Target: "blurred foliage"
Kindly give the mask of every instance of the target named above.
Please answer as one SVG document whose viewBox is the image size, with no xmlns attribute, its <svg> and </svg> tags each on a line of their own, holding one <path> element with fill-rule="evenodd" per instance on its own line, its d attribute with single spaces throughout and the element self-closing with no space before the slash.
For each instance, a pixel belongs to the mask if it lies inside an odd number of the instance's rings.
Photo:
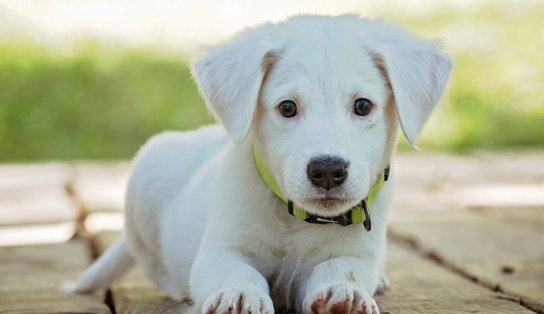
<svg viewBox="0 0 544 314">
<path fill-rule="evenodd" d="M 197 92 L 183 57 L 158 51 L 107 47 L 89 44 L 67 54 L 48 50 L 29 44 L 1 44 L 0 49 L 0 161 L 47 159 L 102 158 L 129 158 L 150 135 L 168 129 L 191 129 L 212 121 Z M 425 148 L 462 151 L 478 148 L 544 147 L 544 102 L 541 97 L 544 86 L 544 59 L 542 55 L 544 28 L 541 21 L 544 11 L 544 5 L 522 12 L 489 6 L 473 11 L 447 9 L 421 19 L 407 16 L 389 17 L 423 34 L 449 37 L 449 43 L 458 43 L 452 47 L 445 47 L 454 54 L 455 65 L 447 92 L 424 132 L 420 145 Z M 401 147 L 406 147 L 406 141 L 401 141 Z"/>
<path fill-rule="evenodd" d="M 190 73 L 183 58 L 138 51 L 125 51 L 119 54 L 94 48 L 90 46 L 70 56 L 60 56 L 31 46 L 0 47 L 0 160 L 9 160 L 96 158 L 129 158 L 149 136 L 166 129 L 190 129 L 212 121 L 191 80 Z"/>
<path fill-rule="evenodd" d="M 544 148 L 544 100 L 541 96 L 544 89 L 544 59 L 541 54 L 544 44 L 544 2 L 514 2 L 498 3 L 490 2 L 475 9 L 467 9 L 462 6 L 438 11 L 419 19 L 400 15 L 392 18 L 409 26 L 416 32 L 446 39 L 448 44 L 445 49 L 452 53 L 455 62 L 448 89 L 435 113 L 424 130 L 420 143 L 420 147 L 460 152 L 475 149 L 494 149 L 527 147 Z M 407 147 L 406 141 L 401 141 L 401 147 Z"/>
</svg>

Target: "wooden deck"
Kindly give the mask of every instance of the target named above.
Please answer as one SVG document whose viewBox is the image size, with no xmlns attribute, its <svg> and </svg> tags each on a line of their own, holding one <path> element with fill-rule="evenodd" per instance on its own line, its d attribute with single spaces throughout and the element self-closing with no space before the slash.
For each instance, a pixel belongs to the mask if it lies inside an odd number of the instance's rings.
<svg viewBox="0 0 544 314">
<path fill-rule="evenodd" d="M 397 172 L 397 193 L 390 220 L 387 275 L 392 283 L 391 292 L 377 298 L 382 313 L 544 313 L 544 152 L 502 153 L 478 153 L 467 156 L 457 156 L 419 152 L 399 155 L 394 165 Z M 136 269 L 106 293 L 86 296 L 63 295 L 60 288 L 63 283 L 76 280 L 79 273 L 114 240 L 122 224 L 121 212 L 124 187 L 130 167 L 128 163 L 102 163 L 79 162 L 71 164 L 0 165 L 0 313 L 183 313 L 187 306 L 170 300 Z"/>
</svg>

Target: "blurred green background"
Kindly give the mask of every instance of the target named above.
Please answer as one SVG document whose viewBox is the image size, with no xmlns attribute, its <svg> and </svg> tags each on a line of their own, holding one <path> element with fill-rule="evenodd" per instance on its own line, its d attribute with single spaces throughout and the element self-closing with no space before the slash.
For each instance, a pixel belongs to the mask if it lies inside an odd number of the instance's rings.
<svg viewBox="0 0 544 314">
<path fill-rule="evenodd" d="M 120 46 L 90 39 L 78 42 L 74 49 L 57 49 L 28 40 L 11 37 L 0 42 L 0 162 L 52 159 L 109 159 L 130 158 L 149 136 L 166 129 L 188 130 L 212 121 L 197 93 L 186 63 L 186 54 L 178 51 L 158 48 Z M 522 147 L 544 148 L 544 56 L 544 2 L 540 1 L 525 6 L 512 8 L 508 2 L 498 6 L 492 2 L 472 8 L 460 7 L 437 8 L 423 15 L 392 12 L 385 17 L 405 25 L 426 37 L 444 37 L 444 48 L 454 56 L 455 65 L 447 93 L 426 128 L 419 144 L 422 148 L 461 152 L 477 149 L 506 149 Z M 400 141 L 401 149 L 406 148 L 406 141 Z"/>
</svg>

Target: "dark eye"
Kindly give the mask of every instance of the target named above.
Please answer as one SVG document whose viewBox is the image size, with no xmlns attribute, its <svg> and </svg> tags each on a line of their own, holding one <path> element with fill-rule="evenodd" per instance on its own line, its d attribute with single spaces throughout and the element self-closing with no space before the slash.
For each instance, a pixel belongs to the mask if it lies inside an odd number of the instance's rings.
<svg viewBox="0 0 544 314">
<path fill-rule="evenodd" d="M 353 105 L 354 111 L 355 114 L 361 116 L 367 116 L 372 110 L 374 106 L 372 102 L 368 99 L 364 98 L 360 98 L 356 100 L 355 100 Z"/>
<path fill-rule="evenodd" d="M 284 100 L 286 101 L 281 102 L 279 106 L 279 110 L 281 115 L 287 118 L 289 118 L 294 117 L 297 113 L 297 108 L 295 103 L 289 100 Z"/>
</svg>

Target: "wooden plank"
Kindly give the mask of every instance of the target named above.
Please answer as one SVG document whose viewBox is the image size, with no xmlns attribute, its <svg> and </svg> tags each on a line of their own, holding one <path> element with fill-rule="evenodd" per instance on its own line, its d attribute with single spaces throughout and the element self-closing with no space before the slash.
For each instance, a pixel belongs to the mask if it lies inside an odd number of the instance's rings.
<svg viewBox="0 0 544 314">
<path fill-rule="evenodd" d="M 396 156 L 394 164 L 397 175 L 401 180 L 405 180 L 409 184 L 415 184 L 419 187 L 431 187 L 442 184 L 458 186 L 467 184 L 504 183 L 516 184 L 521 183 L 544 183 L 544 168 L 542 164 L 544 157 L 544 151 L 532 152 L 503 152 L 499 153 L 493 152 L 478 152 L 470 154 L 458 155 L 424 151 L 413 151 L 411 152 L 402 152 Z"/>
<path fill-rule="evenodd" d="M 74 188 L 75 192 L 87 211 L 91 212 L 98 211 L 114 211 L 118 212 L 122 210 L 124 205 L 124 197 L 130 172 L 130 164 L 126 162 L 106 163 L 95 163 L 87 162 L 85 163 L 79 163 L 75 165 L 75 181 Z"/>
<path fill-rule="evenodd" d="M 56 187 L 61 187 L 72 178 L 72 168 L 68 165 L 57 163 L 46 163 L 32 164 L 12 164 L 0 165 L 0 191 L 8 191 L 26 189 L 36 189 L 55 186 Z"/>
<path fill-rule="evenodd" d="M 76 231 L 77 227 L 76 222 L 62 222 L 60 223 L 54 223 L 33 225 L 0 227 L 0 247 L 5 246 L 11 246 L 30 245 L 65 242 L 72 238 Z"/>
<path fill-rule="evenodd" d="M 74 205 L 68 197 L 63 186 L 58 187 L 54 187 L 35 189 L 25 189 L 6 191 L 0 189 L 0 226 L 26 225 L 33 224 L 42 224 L 75 221 L 77 217 L 77 211 Z"/>
<path fill-rule="evenodd" d="M 73 188 L 74 193 L 84 213 L 85 219 L 83 227 L 88 233 L 95 234 L 105 231 L 118 231 L 122 229 L 124 223 L 124 219 L 122 211 L 124 206 L 124 198 L 127 184 L 130 172 L 130 164 L 127 162 L 81 162 L 75 165 L 75 178 Z"/>
<path fill-rule="evenodd" d="M 120 314 L 129 313 L 184 313 L 188 311 L 188 304 L 174 301 L 168 298 L 164 292 L 163 292 L 148 280 L 140 268 L 136 267 L 123 279 L 111 288 L 113 299 L 113 303 L 116 313 Z M 95 236 L 95 242 L 100 253 L 104 251 L 117 237 L 119 233 L 115 232 L 104 232 Z"/>
<path fill-rule="evenodd" d="M 81 240 L 75 240 L 67 243 L 47 245 L 0 248 L 0 313 L 110 313 L 109 309 L 98 295 L 72 295 L 61 292 L 61 287 L 64 282 L 76 281 L 78 276 L 88 263 L 88 254 L 85 243 Z"/>
<path fill-rule="evenodd" d="M 544 169 L 543 165 L 544 155 L 544 150 L 529 151 L 521 151 L 517 149 L 516 150 L 496 152 L 491 151 L 487 151 L 476 152 L 474 155 L 482 161 L 482 165 L 485 169 L 486 177 L 492 179 L 492 182 L 526 183 L 537 182 L 544 182 Z"/>
<path fill-rule="evenodd" d="M 513 296 L 519 296 L 521 303 L 535 311 L 544 312 L 544 233 L 543 228 L 522 222 L 533 220 L 530 218 L 506 220 L 502 219 L 496 220 L 492 217 L 463 211 L 445 211 L 440 212 L 426 211 L 408 211 L 403 214 L 412 218 L 405 221 L 398 220 L 391 224 L 391 231 L 398 237 L 412 243 L 433 258 L 441 262 L 445 265 L 466 276 L 478 281 L 482 284 Z M 536 219 L 544 214 L 543 210 L 537 211 L 525 211 Z"/>
<path fill-rule="evenodd" d="M 499 208 L 480 207 L 476 208 L 471 208 L 470 212 L 484 217 L 491 220 L 501 221 L 508 224 L 512 223 L 516 225 L 521 225 L 541 231 L 544 230 L 544 207 L 526 207 L 504 208 Z"/>
<path fill-rule="evenodd" d="M 86 218 L 84 222 L 85 229 L 90 233 L 95 234 L 102 232 L 121 231 L 124 225 L 124 216 L 122 212 L 91 212 Z"/>
<path fill-rule="evenodd" d="M 76 222 L 78 214 L 77 209 L 66 193 L 66 187 L 71 179 L 71 167 L 60 164 L 50 163 L 52 164 L 30 164 L 0 165 L 0 246 L 6 246 L 65 242 L 74 235 L 76 228 Z"/>
<path fill-rule="evenodd" d="M 422 258 L 397 245 L 389 245 L 389 256 L 387 272 L 393 286 L 392 290 L 384 296 L 378 296 L 377 300 L 383 313 L 468 313 L 532 313 L 525 308 L 509 300 L 501 299 L 499 294 L 469 281 Z M 112 290 L 114 303 L 117 313 L 171 313 L 186 310 L 185 306 L 168 299 L 161 291 L 150 283 L 140 271 L 136 270 L 131 272 L 125 280 L 114 286 Z M 117 237 L 117 233 L 102 233 L 96 237 L 101 250 Z"/>
<path fill-rule="evenodd" d="M 74 221 L 77 216 L 77 211 L 65 191 L 67 185 L 71 179 L 71 168 L 58 164 L 30 164 L 26 165 L 0 165 L 0 226 L 6 226 L 51 223 Z"/>
<path fill-rule="evenodd" d="M 502 299 L 500 294 L 467 280 L 448 270 L 433 263 L 394 243 L 390 243 L 388 247 L 388 258 L 386 272 L 391 283 L 391 290 L 384 295 L 375 297 L 382 313 L 533 313 L 524 307 L 509 300 Z"/>
<path fill-rule="evenodd" d="M 468 155 L 455 155 L 432 152 L 413 152 L 400 154 L 396 157 L 393 167 L 396 173 L 395 190 L 397 191 L 392 208 L 420 210 L 445 210 L 453 208 L 470 208 L 490 206 L 495 208 L 502 207 L 514 207 L 525 206 L 540 207 L 544 206 L 544 168 L 541 163 L 544 158 L 544 152 L 531 152 L 491 153 L 479 152 Z"/>
</svg>

